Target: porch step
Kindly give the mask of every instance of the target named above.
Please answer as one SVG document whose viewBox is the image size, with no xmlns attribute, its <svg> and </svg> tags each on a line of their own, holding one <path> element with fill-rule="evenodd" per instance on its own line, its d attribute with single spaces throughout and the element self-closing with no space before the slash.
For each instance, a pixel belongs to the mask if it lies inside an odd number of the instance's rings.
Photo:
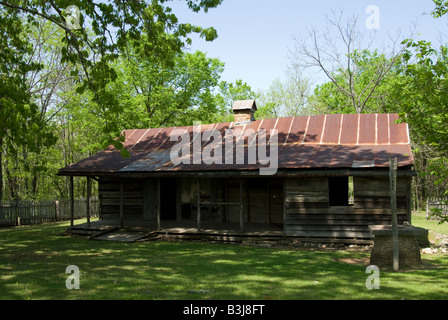
<svg viewBox="0 0 448 320">
<path fill-rule="evenodd" d="M 72 226 L 74 227 L 69 227 L 67 231 L 73 235 L 79 235 L 90 236 L 90 237 L 104 233 L 110 232 L 118 229 L 119 228 L 111 227 L 92 228 L 84 227 L 80 226 L 82 227 Z"/>
<path fill-rule="evenodd" d="M 144 239 L 149 239 L 153 236 L 152 233 L 150 233 L 142 231 L 136 231 L 128 230 L 122 229 L 124 230 L 116 230 L 102 233 L 91 237 L 92 240 L 113 241 L 122 242 L 135 242 Z"/>
</svg>

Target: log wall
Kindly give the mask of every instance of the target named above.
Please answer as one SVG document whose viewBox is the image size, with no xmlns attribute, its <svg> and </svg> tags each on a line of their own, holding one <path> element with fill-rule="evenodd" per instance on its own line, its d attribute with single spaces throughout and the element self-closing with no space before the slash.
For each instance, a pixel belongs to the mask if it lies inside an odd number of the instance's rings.
<svg viewBox="0 0 448 320">
<path fill-rule="evenodd" d="M 283 179 L 275 179 L 259 178 L 255 179 L 243 180 L 243 190 L 242 194 L 243 206 L 243 223 L 270 223 L 283 224 Z M 214 179 L 204 178 L 200 180 L 201 192 L 201 221 L 240 222 L 240 179 Z M 161 219 L 191 220 L 196 222 L 197 216 L 197 179 L 171 179 L 161 180 Z M 123 205 L 124 221 L 140 219 L 152 221 L 157 220 L 157 179 L 124 179 L 123 184 Z M 114 179 L 100 179 L 99 184 L 99 197 L 101 201 L 101 219 L 119 219 L 120 211 L 120 180 Z M 228 205 L 222 203 L 233 203 Z"/>
<path fill-rule="evenodd" d="M 308 177 L 277 179 L 273 178 L 243 179 L 243 223 L 268 223 L 283 224 L 286 236 L 322 238 L 348 238 L 371 239 L 371 234 L 367 226 L 374 224 L 391 224 L 389 189 L 389 181 L 387 177 L 355 177 L 353 181 L 354 204 L 342 206 L 331 205 L 335 201 L 330 199 L 331 188 L 328 177 Z M 233 203 L 237 205 L 201 205 L 201 221 L 240 222 L 240 179 L 201 179 L 201 202 Z M 123 208 L 125 221 L 135 219 L 156 220 L 157 179 L 123 180 Z M 170 208 L 176 212 L 169 215 L 171 219 L 196 221 L 197 213 L 197 185 L 195 179 L 171 179 L 169 184 L 161 191 L 170 195 L 166 199 L 174 203 Z M 101 179 L 99 185 L 99 196 L 101 200 L 100 212 L 103 219 L 119 219 L 120 211 L 120 181 Z M 410 177 L 398 177 L 397 182 L 397 211 L 399 224 L 410 220 Z M 168 216 L 162 211 L 161 216 L 162 220 Z"/>
<path fill-rule="evenodd" d="M 372 238 L 368 225 L 377 224 L 391 224 L 391 216 L 388 178 L 362 177 L 353 177 L 354 197 L 354 204 L 345 206 L 330 206 L 328 177 L 317 177 L 315 178 L 285 179 L 285 232 L 287 236 L 334 238 Z M 398 223 L 402 224 L 404 220 L 409 220 L 408 209 L 409 200 L 408 196 L 409 178 L 397 178 L 397 203 Z"/>
<path fill-rule="evenodd" d="M 101 179 L 99 182 L 99 196 L 101 205 L 100 212 L 100 218 L 107 220 L 119 220 L 120 212 L 120 181 L 118 180 Z M 123 211 L 125 220 L 141 220 L 143 217 L 143 180 L 131 179 L 125 179 L 123 182 Z"/>
<path fill-rule="evenodd" d="M 242 194 L 243 208 L 243 223 L 283 223 L 283 180 L 279 179 L 273 179 L 258 178 L 243 180 L 243 190 Z M 220 203 L 232 203 L 227 205 L 222 204 L 214 205 L 201 205 L 201 220 L 205 221 L 230 222 L 240 222 L 240 179 L 200 179 L 201 191 L 201 202 Z M 181 205 L 183 209 L 182 219 L 196 220 L 197 206 L 197 188 L 195 179 L 181 179 Z"/>
<path fill-rule="evenodd" d="M 247 179 L 243 181 L 243 222 L 248 223 L 283 224 L 283 180 L 272 178 L 256 178 L 252 179 Z M 238 180 L 230 180 L 227 184 L 227 198 L 229 202 L 236 203 L 240 203 L 240 185 Z M 232 205 L 227 207 L 227 221 L 239 222 L 239 218 L 240 210 L 238 205 Z"/>
</svg>

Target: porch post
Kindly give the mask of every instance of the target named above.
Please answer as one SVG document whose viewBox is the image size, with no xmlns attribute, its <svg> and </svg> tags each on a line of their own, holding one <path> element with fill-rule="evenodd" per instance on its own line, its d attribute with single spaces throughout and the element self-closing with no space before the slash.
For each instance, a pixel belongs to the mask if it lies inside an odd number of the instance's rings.
<svg viewBox="0 0 448 320">
<path fill-rule="evenodd" d="M 181 198 L 182 194 L 182 181 L 179 177 L 177 180 L 176 178 L 176 221 L 178 222 L 182 220 Z"/>
<path fill-rule="evenodd" d="M 408 224 L 412 224 L 412 219 L 411 221 L 412 213 L 412 181 L 413 177 L 410 177 L 406 179 L 407 197 L 407 221 L 410 223 Z"/>
<path fill-rule="evenodd" d="M 197 182 L 197 230 L 200 231 L 201 231 L 201 223 L 200 219 L 201 214 L 200 201 L 200 191 L 201 193 L 200 186 L 200 180 L 198 177 Z"/>
<path fill-rule="evenodd" d="M 74 225 L 74 189 L 73 176 L 70 176 L 70 224 L 72 228 Z"/>
<path fill-rule="evenodd" d="M 124 180 L 120 179 L 120 227 L 121 229 L 124 228 L 124 218 L 123 201 L 123 181 Z"/>
<path fill-rule="evenodd" d="M 396 182 L 397 160 L 395 157 L 393 160 L 391 154 L 389 154 L 389 171 L 390 177 L 389 175 L 390 185 L 390 196 L 391 212 L 392 220 L 391 218 L 392 230 L 393 257 L 393 267 L 394 271 L 399 271 L 399 248 L 398 227 L 396 205 Z"/>
<path fill-rule="evenodd" d="M 161 178 L 157 179 L 157 230 L 160 230 L 161 228 L 161 192 L 160 179 Z"/>
<path fill-rule="evenodd" d="M 286 237 L 286 180 L 287 179 L 283 178 L 283 236 Z"/>
<path fill-rule="evenodd" d="M 87 177 L 87 188 L 86 205 L 86 210 L 87 220 L 88 228 L 90 228 L 90 207 L 91 189 L 91 181 L 90 177 Z"/>
<path fill-rule="evenodd" d="M 268 224 L 271 224 L 271 216 L 270 193 L 270 181 L 268 177 L 266 180 L 266 187 L 267 199 L 268 217 Z"/>
<path fill-rule="evenodd" d="M 244 232 L 243 219 L 243 182 L 244 181 L 240 180 L 240 232 L 242 233 Z"/>
</svg>

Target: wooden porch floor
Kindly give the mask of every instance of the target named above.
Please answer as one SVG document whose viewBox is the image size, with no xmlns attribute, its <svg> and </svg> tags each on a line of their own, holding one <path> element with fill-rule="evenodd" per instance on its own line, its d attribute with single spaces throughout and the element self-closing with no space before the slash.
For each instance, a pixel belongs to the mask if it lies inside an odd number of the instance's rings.
<svg viewBox="0 0 448 320">
<path fill-rule="evenodd" d="M 201 231 L 198 230 L 196 222 L 192 221 L 161 221 L 161 227 L 158 231 L 156 221 L 148 221 L 136 220 L 134 221 L 124 221 L 124 229 L 131 232 L 163 235 L 178 238 L 188 238 L 192 239 L 211 238 L 215 238 L 219 240 L 231 240 L 238 237 L 282 238 L 284 234 L 282 225 L 254 223 L 248 223 L 244 224 L 243 234 L 240 230 L 240 224 L 237 222 L 201 222 Z M 89 235 L 97 234 L 119 229 L 120 225 L 119 221 L 111 220 L 96 220 L 91 222 L 89 227 L 87 223 L 77 224 L 75 223 L 73 227 L 69 227 L 68 231 L 73 234 L 82 235 L 80 234 Z"/>
</svg>

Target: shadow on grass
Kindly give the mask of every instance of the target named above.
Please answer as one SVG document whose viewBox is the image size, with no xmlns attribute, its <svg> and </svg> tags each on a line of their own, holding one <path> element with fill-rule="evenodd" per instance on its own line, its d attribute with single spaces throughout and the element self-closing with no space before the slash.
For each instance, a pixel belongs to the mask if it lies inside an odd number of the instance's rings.
<svg viewBox="0 0 448 320">
<path fill-rule="evenodd" d="M 368 290 L 365 285 L 367 277 L 365 261 L 369 252 L 299 250 L 271 248 L 258 248 L 240 245 L 203 243 L 197 242 L 172 242 L 160 241 L 141 243 L 126 243 L 91 241 L 84 237 L 65 236 L 66 223 L 26 227 L 20 227 L 0 230 L 0 299 L 207 299 L 245 300 L 250 299 L 446 299 L 448 291 L 448 264 L 445 257 L 432 257 L 432 268 L 396 273 L 382 270 L 380 277 L 381 285 L 379 290 Z M 68 290 L 65 285 L 68 275 L 65 271 L 68 265 L 77 265 L 80 270 L 80 290 Z M 346 258 L 356 263 L 345 263 Z"/>
</svg>

